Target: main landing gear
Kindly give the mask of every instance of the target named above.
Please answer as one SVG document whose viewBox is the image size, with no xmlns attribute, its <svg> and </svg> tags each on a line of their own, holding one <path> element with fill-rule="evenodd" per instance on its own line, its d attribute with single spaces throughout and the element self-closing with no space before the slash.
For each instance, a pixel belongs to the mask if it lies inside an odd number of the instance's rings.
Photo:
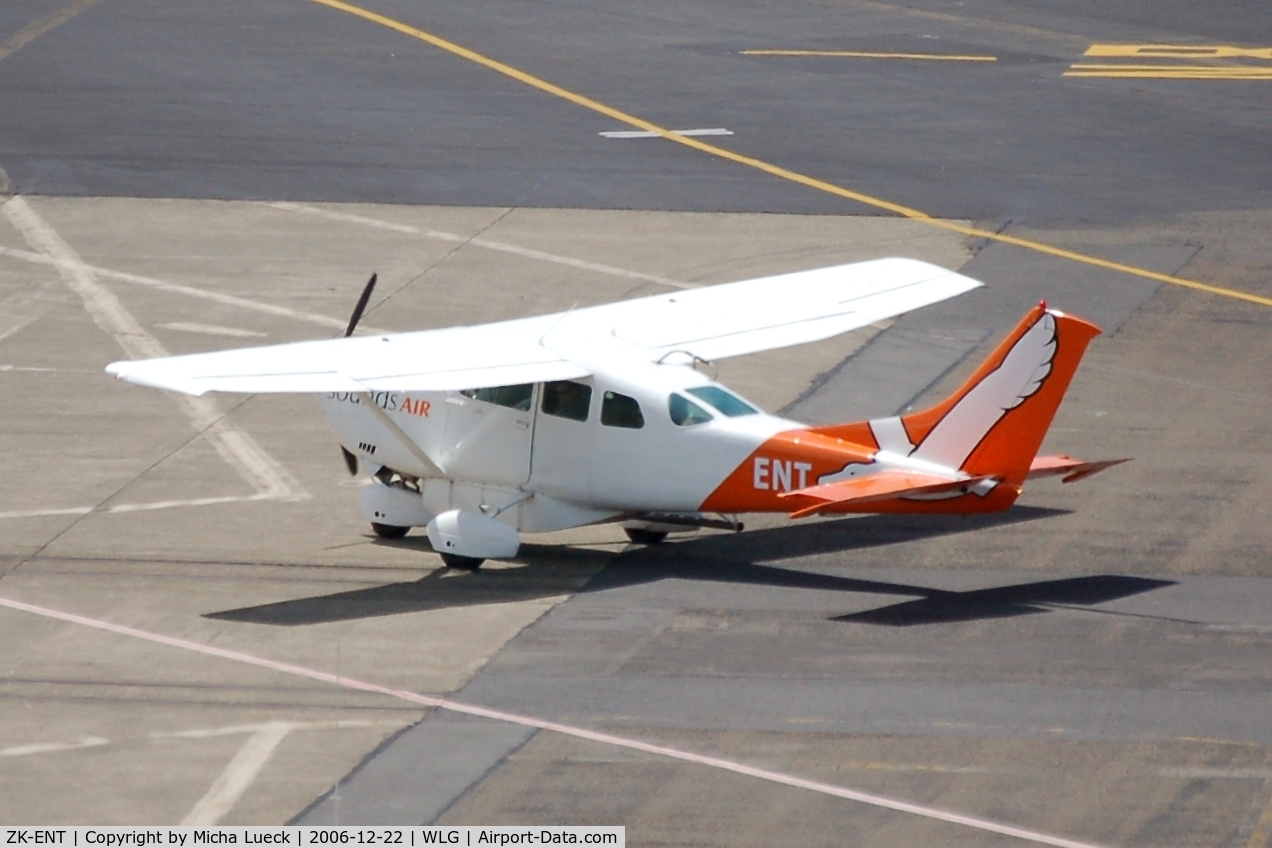
<svg viewBox="0 0 1272 848">
<path fill-rule="evenodd" d="M 441 553 L 440 556 L 443 562 L 447 567 L 462 570 L 477 571 L 485 560 L 481 558 L 464 556 L 455 554 Z"/>
<path fill-rule="evenodd" d="M 629 527 L 624 529 L 627 536 L 632 543 L 637 544 L 652 545 L 660 543 L 665 540 L 668 534 L 666 531 L 655 531 L 642 528 Z"/>
<path fill-rule="evenodd" d="M 440 553 L 441 558 L 447 567 L 461 570 L 476 571 L 482 564 L 485 559 L 448 553 Z M 371 527 L 377 536 L 387 539 L 399 539 L 405 536 L 409 531 L 410 527 L 371 522 Z"/>
</svg>

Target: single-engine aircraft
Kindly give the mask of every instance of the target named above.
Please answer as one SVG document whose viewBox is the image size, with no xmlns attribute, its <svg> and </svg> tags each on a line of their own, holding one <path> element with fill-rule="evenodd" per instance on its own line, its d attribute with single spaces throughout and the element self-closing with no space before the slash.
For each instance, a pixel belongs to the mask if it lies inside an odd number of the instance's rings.
<svg viewBox="0 0 1272 848">
<path fill-rule="evenodd" d="M 1124 460 L 1093 462 L 1036 454 L 1096 326 L 1042 305 L 1035 306 L 959 390 L 929 410 L 853 423 L 814 427 L 766 413 L 696 367 L 721 358 L 820 340 L 964 293 L 981 283 L 923 261 L 889 258 L 775 276 L 482 325 L 373 336 L 351 336 L 376 282 L 372 276 L 342 338 L 114 363 L 106 370 L 125 381 L 197 395 L 208 391 L 315 393 L 354 473 L 360 461 L 373 480 L 360 494 L 360 506 L 379 536 L 398 537 L 421 525 L 448 567 L 477 568 L 484 559 L 513 557 L 521 534 L 620 521 L 633 542 L 655 544 L 677 528 L 720 527 L 740 530 L 739 512 L 786 512 L 794 516 L 870 512 L 971 513 L 1005 510 L 1016 500 L 1026 479 L 1056 474 L 1075 481 Z"/>
</svg>

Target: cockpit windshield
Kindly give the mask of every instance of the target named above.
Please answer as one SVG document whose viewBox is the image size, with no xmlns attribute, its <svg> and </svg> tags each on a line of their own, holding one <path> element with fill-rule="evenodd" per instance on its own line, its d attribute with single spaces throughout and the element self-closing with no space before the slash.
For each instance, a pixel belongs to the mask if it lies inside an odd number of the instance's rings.
<svg viewBox="0 0 1272 848">
<path fill-rule="evenodd" d="M 695 388 L 685 389 L 688 393 L 707 403 L 727 417 L 736 417 L 757 414 L 759 411 L 735 395 L 717 386 L 703 386 Z"/>
</svg>

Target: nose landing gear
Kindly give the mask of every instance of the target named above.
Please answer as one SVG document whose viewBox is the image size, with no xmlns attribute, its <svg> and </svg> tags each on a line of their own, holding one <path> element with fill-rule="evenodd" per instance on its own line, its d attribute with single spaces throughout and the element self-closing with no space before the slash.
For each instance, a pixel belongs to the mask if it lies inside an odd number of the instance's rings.
<svg viewBox="0 0 1272 848">
<path fill-rule="evenodd" d="M 371 526 L 376 535 L 382 538 L 389 539 L 398 539 L 404 537 L 409 531 L 411 527 L 387 524 L 375 522 L 371 522 Z"/>
</svg>

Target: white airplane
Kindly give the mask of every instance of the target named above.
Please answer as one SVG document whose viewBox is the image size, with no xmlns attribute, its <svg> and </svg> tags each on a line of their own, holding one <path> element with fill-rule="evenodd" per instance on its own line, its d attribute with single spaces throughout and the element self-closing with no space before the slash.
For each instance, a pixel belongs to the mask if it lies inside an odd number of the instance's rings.
<svg viewBox="0 0 1272 848">
<path fill-rule="evenodd" d="M 360 506 L 378 535 L 395 538 L 421 526 L 447 566 L 475 569 L 484 559 L 513 557 L 521 534 L 620 521 L 634 543 L 659 543 L 669 532 L 706 526 L 740 530 L 737 513 L 781 511 L 795 516 L 864 512 L 966 513 L 1005 510 L 1014 502 L 1027 478 L 1063 474 L 1067 483 L 1122 461 L 1091 462 L 1035 455 L 1087 344 L 1099 328 L 1041 305 L 1034 308 L 958 392 L 925 412 L 815 428 L 765 413 L 695 367 L 716 359 L 820 340 L 966 292 L 981 283 L 926 262 L 892 258 L 764 278 L 489 324 L 386 335 L 350 337 L 375 284 L 371 277 L 343 338 L 113 363 L 106 370 L 128 382 L 199 395 L 207 391 L 315 393 L 354 473 L 359 458 L 374 481 L 361 492 Z"/>
</svg>

